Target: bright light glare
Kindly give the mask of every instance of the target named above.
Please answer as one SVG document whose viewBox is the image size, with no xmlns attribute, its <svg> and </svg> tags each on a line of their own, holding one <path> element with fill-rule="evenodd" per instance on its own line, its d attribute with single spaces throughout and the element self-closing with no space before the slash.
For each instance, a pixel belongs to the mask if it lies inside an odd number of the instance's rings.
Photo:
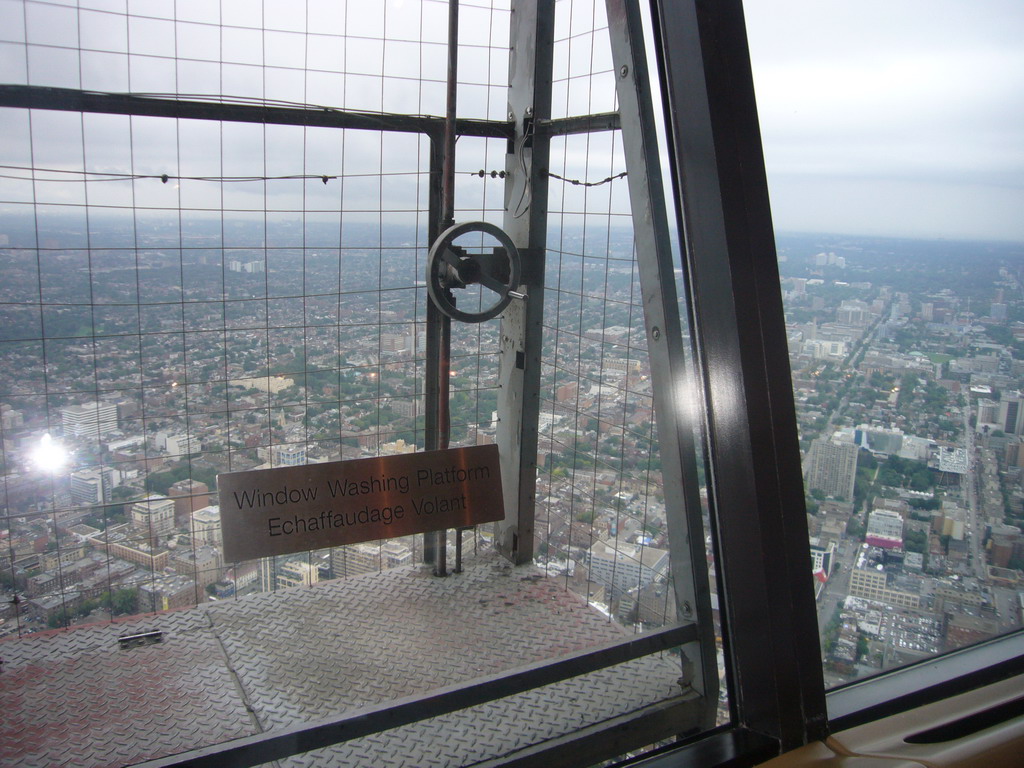
<svg viewBox="0 0 1024 768">
<path fill-rule="evenodd" d="M 68 463 L 68 453 L 62 445 L 52 439 L 51 434 L 47 433 L 42 436 L 39 444 L 32 454 L 32 462 L 38 469 L 52 474 L 58 472 Z"/>
</svg>

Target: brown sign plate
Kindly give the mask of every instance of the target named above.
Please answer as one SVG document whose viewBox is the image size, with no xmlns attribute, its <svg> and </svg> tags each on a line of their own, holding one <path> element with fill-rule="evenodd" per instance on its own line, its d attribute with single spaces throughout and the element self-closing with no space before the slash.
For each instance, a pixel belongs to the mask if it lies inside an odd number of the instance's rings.
<svg viewBox="0 0 1024 768">
<path fill-rule="evenodd" d="M 220 474 L 218 480 L 225 561 L 234 562 L 495 521 L 505 518 L 497 445 L 485 445 L 382 457 Z"/>
</svg>

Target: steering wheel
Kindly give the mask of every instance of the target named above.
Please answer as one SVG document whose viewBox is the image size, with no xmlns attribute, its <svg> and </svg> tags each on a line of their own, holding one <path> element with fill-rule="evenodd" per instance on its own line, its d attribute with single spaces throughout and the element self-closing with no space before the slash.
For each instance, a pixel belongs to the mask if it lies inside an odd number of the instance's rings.
<svg viewBox="0 0 1024 768">
<path fill-rule="evenodd" d="M 523 297 L 515 291 L 520 282 L 521 266 L 520 254 L 509 236 L 499 226 L 483 221 L 458 223 L 446 229 L 430 248 L 427 264 L 427 287 L 429 295 L 439 310 L 452 319 L 470 323 L 478 323 L 497 317 L 514 297 Z M 473 284 L 481 285 L 481 296 L 489 292 L 496 296 L 493 303 L 475 312 L 462 311 L 456 307 L 452 289 L 463 289 Z M 460 237 L 475 232 L 483 233 L 498 241 L 499 246 L 471 252 L 453 242 Z"/>
</svg>

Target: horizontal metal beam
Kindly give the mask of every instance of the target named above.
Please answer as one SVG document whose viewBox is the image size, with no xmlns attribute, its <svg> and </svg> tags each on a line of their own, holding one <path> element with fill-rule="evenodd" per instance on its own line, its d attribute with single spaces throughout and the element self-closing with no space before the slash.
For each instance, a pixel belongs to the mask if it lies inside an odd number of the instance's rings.
<svg viewBox="0 0 1024 768">
<path fill-rule="evenodd" d="M 326 127 L 443 135 L 445 118 L 432 116 L 363 112 L 308 105 L 265 104 L 225 101 L 214 98 L 206 100 L 176 98 L 172 95 L 163 96 L 110 93 L 24 85 L 0 85 L 0 107 L 53 110 L 251 123 Z M 509 139 L 513 136 L 513 126 L 507 122 L 461 119 L 456 121 L 456 135 Z"/>
<path fill-rule="evenodd" d="M 537 132 L 550 136 L 556 136 L 616 130 L 621 127 L 620 113 L 616 112 L 602 113 L 539 121 L 536 126 Z"/>
<path fill-rule="evenodd" d="M 779 746 L 777 740 L 746 728 L 733 726 L 708 734 L 704 734 L 693 742 L 667 748 L 662 752 L 630 764 L 632 768 L 684 768 L 703 767 L 736 768 L 755 765 L 765 762 L 779 754 Z"/>
<path fill-rule="evenodd" d="M 701 729 L 702 707 L 701 697 L 692 689 L 682 695 L 664 700 L 635 711 L 573 731 L 567 735 L 556 737 L 482 763 L 475 763 L 473 768 L 577 768 L 584 765 L 595 765 L 609 759 L 618 757 L 666 739 L 697 732 Z"/>
<path fill-rule="evenodd" d="M 340 717 L 281 729 L 138 764 L 142 768 L 165 768 L 188 765 L 192 768 L 243 768 L 259 765 L 449 713 L 527 691 L 689 643 L 698 638 L 695 624 L 666 628 L 639 635 L 624 642 L 612 642 L 550 661 L 543 661 L 482 678 L 472 683 L 447 686 L 426 694 L 401 698 L 384 704 L 354 710 Z"/>
</svg>

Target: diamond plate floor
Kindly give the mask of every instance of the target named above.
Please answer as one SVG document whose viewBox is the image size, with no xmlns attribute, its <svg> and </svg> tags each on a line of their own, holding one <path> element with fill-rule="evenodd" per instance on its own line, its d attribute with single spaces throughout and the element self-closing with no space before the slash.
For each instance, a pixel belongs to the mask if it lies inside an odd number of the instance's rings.
<svg viewBox="0 0 1024 768">
<path fill-rule="evenodd" d="M 433 578 L 423 568 L 411 567 L 243 598 L 114 624 L 0 642 L 0 655 L 5 661 L 0 679 L 0 766 L 121 766 L 342 713 L 572 652 L 624 637 L 624 630 L 531 566 L 515 567 L 486 557 L 447 579 Z M 679 664 L 666 654 L 644 658 L 550 686 L 289 759 L 286 766 L 386 765 L 442 766 L 478 764 L 678 695 Z M 119 650 L 117 636 L 152 630 L 163 631 L 163 643 Z"/>
</svg>

